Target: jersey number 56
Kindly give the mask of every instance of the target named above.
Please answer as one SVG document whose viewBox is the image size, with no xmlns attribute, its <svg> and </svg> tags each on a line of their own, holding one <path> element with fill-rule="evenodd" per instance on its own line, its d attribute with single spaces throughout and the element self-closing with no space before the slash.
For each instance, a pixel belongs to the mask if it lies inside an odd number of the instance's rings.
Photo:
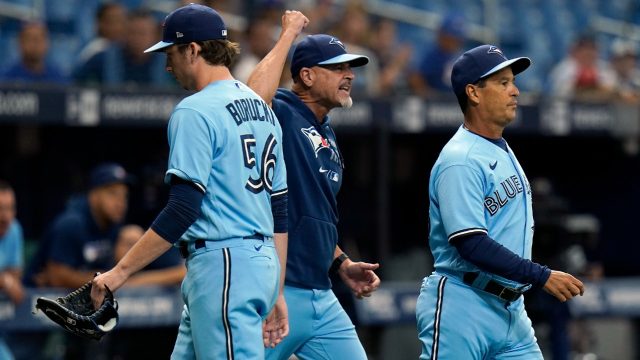
<svg viewBox="0 0 640 360">
<path fill-rule="evenodd" d="M 273 153 L 277 142 L 273 134 L 270 134 L 265 143 L 262 153 L 257 170 L 258 174 L 257 179 L 250 176 L 245 185 L 245 188 L 252 192 L 257 194 L 264 190 L 271 194 L 272 190 L 272 182 L 273 172 L 276 162 L 276 155 Z M 241 136 L 244 163 L 247 168 L 252 169 L 257 165 L 256 156 L 254 151 L 256 144 L 256 140 L 253 134 L 247 134 Z M 271 173 L 271 179 L 269 176 Z"/>
</svg>

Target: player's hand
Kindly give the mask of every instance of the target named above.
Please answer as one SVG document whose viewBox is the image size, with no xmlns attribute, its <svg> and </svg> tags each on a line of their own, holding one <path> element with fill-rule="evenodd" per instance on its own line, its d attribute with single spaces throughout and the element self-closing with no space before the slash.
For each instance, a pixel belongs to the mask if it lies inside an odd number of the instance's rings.
<svg viewBox="0 0 640 360">
<path fill-rule="evenodd" d="M 341 265 L 338 272 L 343 281 L 353 292 L 358 299 L 371 296 L 371 293 L 375 291 L 380 285 L 380 280 L 373 270 L 379 269 L 379 264 L 374 264 L 362 262 L 354 262 L 347 258 Z"/>
<path fill-rule="evenodd" d="M 103 302 L 105 297 L 106 291 L 105 285 L 113 292 L 114 292 L 122 286 L 127 279 L 125 275 L 121 272 L 115 268 L 105 273 L 99 274 L 92 280 L 91 298 L 93 303 L 94 309 L 99 309 Z"/>
<path fill-rule="evenodd" d="M 309 20 L 306 16 L 299 11 L 291 10 L 286 10 L 284 15 L 282 17 L 282 29 L 281 36 L 287 32 L 291 32 L 296 38 L 308 24 Z"/>
<path fill-rule="evenodd" d="M 278 344 L 289 334 L 288 311 L 287 305 L 283 294 L 280 294 L 274 307 L 263 323 L 263 340 L 264 346 L 273 348 Z"/>
<path fill-rule="evenodd" d="M 552 270 L 549 278 L 543 287 L 545 291 L 557 298 L 559 301 L 564 302 L 578 295 L 583 295 L 585 290 L 584 284 L 580 280 L 569 274 L 564 272 Z"/>
</svg>

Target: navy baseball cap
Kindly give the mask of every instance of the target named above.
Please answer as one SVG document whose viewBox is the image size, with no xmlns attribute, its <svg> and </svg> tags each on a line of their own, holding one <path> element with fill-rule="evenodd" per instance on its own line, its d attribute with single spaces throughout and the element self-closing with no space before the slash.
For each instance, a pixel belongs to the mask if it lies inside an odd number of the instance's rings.
<svg viewBox="0 0 640 360">
<path fill-rule="evenodd" d="M 459 57 L 454 63 L 451 76 L 451 81 L 454 92 L 457 96 L 465 95 L 465 85 L 477 83 L 480 80 L 489 76 L 507 67 L 511 67 L 514 75 L 520 73 L 529 67 L 531 63 L 530 59 L 526 57 L 520 57 L 512 59 L 508 59 L 499 48 L 493 45 L 481 45 L 466 52 Z"/>
<path fill-rule="evenodd" d="M 347 53 L 345 45 L 337 38 L 326 34 L 317 34 L 307 36 L 296 45 L 291 62 L 291 72 L 294 77 L 298 75 L 300 70 L 304 67 L 310 67 L 318 65 L 324 65 L 344 63 L 348 63 L 353 67 L 365 66 L 369 61 L 368 57 L 361 55 Z"/>
<path fill-rule="evenodd" d="M 163 25 L 163 37 L 161 41 L 144 51 L 145 53 L 152 52 L 159 52 L 174 44 L 185 44 L 196 41 L 215 40 L 224 40 L 227 36 L 227 29 L 221 16 L 213 9 L 207 6 L 194 3 L 178 8 L 166 16 Z"/>
<path fill-rule="evenodd" d="M 121 183 L 129 185 L 133 184 L 133 177 L 129 175 L 123 167 L 116 163 L 103 163 L 98 165 L 91 171 L 89 181 L 89 189 L 93 189 L 99 187 L 112 184 Z"/>
</svg>

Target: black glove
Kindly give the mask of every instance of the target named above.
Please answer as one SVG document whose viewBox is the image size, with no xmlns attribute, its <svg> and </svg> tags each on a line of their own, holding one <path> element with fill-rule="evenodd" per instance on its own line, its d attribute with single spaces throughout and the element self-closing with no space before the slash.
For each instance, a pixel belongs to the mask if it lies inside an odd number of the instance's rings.
<svg viewBox="0 0 640 360">
<path fill-rule="evenodd" d="M 44 297 L 39 297 L 35 306 L 37 310 L 43 311 L 46 316 L 65 329 L 81 337 L 88 339 L 100 340 L 107 333 L 114 329 L 118 322 L 119 317 L 117 310 L 118 306 L 111 291 L 107 288 L 105 298 L 99 309 L 95 310 L 92 304 L 91 294 L 92 282 L 90 281 L 74 291 L 63 297 L 59 297 L 55 301 Z"/>
</svg>

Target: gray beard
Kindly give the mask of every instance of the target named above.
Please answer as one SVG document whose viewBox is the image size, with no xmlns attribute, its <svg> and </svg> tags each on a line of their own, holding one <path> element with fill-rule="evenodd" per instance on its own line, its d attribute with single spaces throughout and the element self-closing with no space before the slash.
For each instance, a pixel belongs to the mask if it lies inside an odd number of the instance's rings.
<svg viewBox="0 0 640 360">
<path fill-rule="evenodd" d="M 340 106 L 345 109 L 348 109 L 352 107 L 353 103 L 353 101 L 351 97 L 349 95 L 349 97 L 345 99 L 341 99 L 340 102 Z"/>
</svg>

